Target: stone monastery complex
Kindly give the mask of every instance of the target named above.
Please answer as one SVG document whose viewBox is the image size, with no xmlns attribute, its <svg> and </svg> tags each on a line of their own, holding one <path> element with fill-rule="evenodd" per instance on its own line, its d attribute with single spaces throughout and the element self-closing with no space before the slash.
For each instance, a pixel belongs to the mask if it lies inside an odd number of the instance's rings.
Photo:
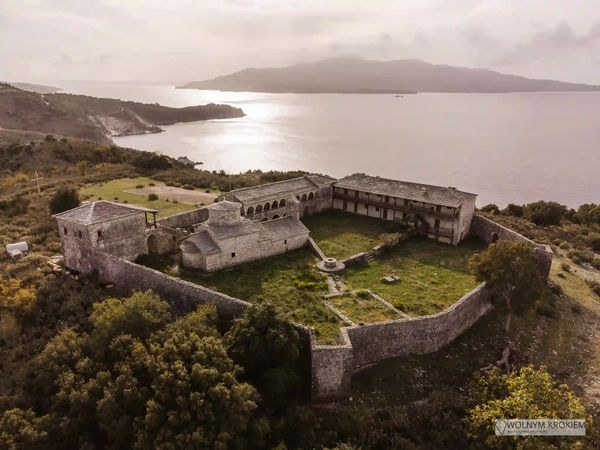
<svg viewBox="0 0 600 450">
<path fill-rule="evenodd" d="M 67 265 L 75 270 L 90 271 L 89 257 L 94 248 L 131 260 L 142 254 L 172 252 L 178 247 L 181 252 L 183 265 L 210 272 L 243 263 L 264 258 L 306 246 L 309 239 L 309 231 L 301 222 L 301 217 L 329 209 L 334 209 L 411 225 L 421 234 L 445 243 L 458 244 L 469 232 L 474 211 L 476 195 L 450 188 L 399 181 L 358 174 L 337 180 L 319 175 L 307 175 L 294 179 L 235 190 L 224 195 L 218 203 L 179 216 L 182 222 L 171 228 L 169 218 L 156 222 L 156 210 L 104 201 L 93 202 L 55 216 L 59 226 Z"/>
<path fill-rule="evenodd" d="M 79 272 L 97 272 L 100 279 L 138 290 L 151 289 L 171 302 L 175 314 L 184 314 L 202 303 L 215 305 L 222 317 L 235 317 L 252 305 L 247 302 L 133 262 L 142 254 L 179 254 L 181 263 L 190 269 L 211 272 L 309 246 L 318 257 L 317 268 L 324 272 L 340 271 L 356 256 L 367 257 L 365 252 L 340 262 L 326 257 L 311 238 L 301 219 L 305 216 L 331 209 L 401 223 L 411 228 L 412 232 L 454 246 L 471 234 L 487 244 L 500 239 L 526 241 L 534 246 L 542 272 L 547 279 L 553 254 L 548 245 L 536 244 L 517 233 L 474 213 L 476 195 L 452 188 L 405 182 L 358 174 L 337 180 L 322 175 L 307 175 L 294 179 L 235 190 L 225 194 L 214 204 L 156 220 L 157 210 L 107 201 L 94 201 L 56 215 L 66 267 Z M 348 321 L 340 330 L 337 345 L 319 345 L 312 329 L 295 324 L 302 341 L 309 350 L 313 398 L 335 397 L 348 391 L 353 372 L 384 359 L 409 354 L 433 352 L 450 342 L 492 308 L 484 283 L 444 310 L 428 316 L 412 317 L 405 314 L 397 319 L 365 324 Z M 371 291 L 370 295 L 392 308 L 384 299 Z M 333 275 L 327 274 L 328 281 L 334 282 Z"/>
</svg>

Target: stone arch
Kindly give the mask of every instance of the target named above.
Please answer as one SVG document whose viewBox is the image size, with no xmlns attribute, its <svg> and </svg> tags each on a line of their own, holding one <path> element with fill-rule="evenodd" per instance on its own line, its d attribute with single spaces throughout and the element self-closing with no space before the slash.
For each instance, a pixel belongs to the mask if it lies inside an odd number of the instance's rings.
<svg viewBox="0 0 600 450">
<path fill-rule="evenodd" d="M 301 199 L 299 195 L 297 195 L 296 198 L 298 201 L 301 201 Z"/>
<path fill-rule="evenodd" d="M 307 195 L 305 194 L 303 194 L 301 198 L 301 202 L 303 202 L 307 201 Z"/>
<path fill-rule="evenodd" d="M 257 205 L 259 206 L 256 206 L 255 212 L 258 213 L 262 212 L 262 205 Z"/>
<path fill-rule="evenodd" d="M 264 217 L 259 221 L 262 222 L 266 222 L 268 219 L 265 217 Z"/>
<path fill-rule="evenodd" d="M 254 206 L 253 208 L 252 206 L 248 208 L 247 211 L 247 215 L 255 214 L 254 213 Z"/>
<path fill-rule="evenodd" d="M 284 207 L 286 205 L 286 201 L 285 199 L 281 199 L 279 202 L 279 207 Z"/>
<path fill-rule="evenodd" d="M 147 241 L 148 251 L 150 254 L 158 254 L 158 238 L 156 234 L 150 234 L 148 237 Z"/>
<path fill-rule="evenodd" d="M 309 193 L 308 198 L 308 200 L 312 200 L 314 199 L 314 195 L 311 191 L 311 193 Z"/>
<path fill-rule="evenodd" d="M 272 208 L 271 207 L 270 203 L 266 203 L 263 208 L 264 211 L 268 211 Z"/>
<path fill-rule="evenodd" d="M 287 215 L 287 213 L 283 213 L 282 216 L 282 217 L 286 217 Z"/>
<path fill-rule="evenodd" d="M 277 209 L 279 206 L 278 201 L 276 200 L 274 201 L 273 202 L 271 206 L 272 209 Z"/>
<path fill-rule="evenodd" d="M 276 219 L 280 218 L 280 216 L 276 214 L 276 215 L 273 216 L 272 219 Z"/>
</svg>

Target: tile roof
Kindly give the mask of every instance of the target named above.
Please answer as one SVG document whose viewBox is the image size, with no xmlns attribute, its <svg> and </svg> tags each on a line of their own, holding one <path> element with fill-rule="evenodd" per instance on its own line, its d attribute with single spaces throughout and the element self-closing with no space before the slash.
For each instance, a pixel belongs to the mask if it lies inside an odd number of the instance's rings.
<svg viewBox="0 0 600 450">
<path fill-rule="evenodd" d="M 211 237 L 207 230 L 203 230 L 192 234 L 181 243 L 180 248 L 183 252 L 190 253 L 201 253 L 205 255 L 220 253 L 221 250 Z"/>
<path fill-rule="evenodd" d="M 101 222 L 125 217 L 143 212 L 150 212 L 155 213 L 158 211 L 135 205 L 129 205 L 101 200 L 99 201 L 91 202 L 70 210 L 56 214 L 53 217 L 78 223 L 84 225 L 89 225 Z"/>
<path fill-rule="evenodd" d="M 461 205 L 465 199 L 476 197 L 476 194 L 467 193 L 453 188 L 393 180 L 379 177 L 375 177 L 363 174 L 353 174 L 337 181 L 334 185 L 335 187 L 351 189 L 380 195 L 384 195 L 448 207 L 457 207 Z"/>
<path fill-rule="evenodd" d="M 264 233 L 261 237 L 273 240 L 281 240 L 305 234 L 308 236 L 309 231 L 302 222 L 293 217 L 289 216 L 282 218 L 275 219 L 268 221 L 259 223 Z"/>
<path fill-rule="evenodd" d="M 254 203 L 260 203 L 264 201 L 286 199 L 299 193 L 313 191 L 336 180 L 318 175 L 308 175 L 302 177 L 250 187 L 234 190 L 231 193 L 236 200 L 245 204 Z"/>
</svg>

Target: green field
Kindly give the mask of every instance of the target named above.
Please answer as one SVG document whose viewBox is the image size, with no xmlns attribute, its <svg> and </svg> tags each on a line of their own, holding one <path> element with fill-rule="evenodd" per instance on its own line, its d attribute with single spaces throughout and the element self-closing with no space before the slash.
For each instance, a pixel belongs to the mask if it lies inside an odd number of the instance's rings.
<svg viewBox="0 0 600 450">
<path fill-rule="evenodd" d="M 193 205 L 169 202 L 162 200 L 149 201 L 146 196 L 141 196 L 124 192 L 125 190 L 134 188 L 138 185 L 148 186 L 150 182 L 158 186 L 165 186 L 163 182 L 157 181 L 147 177 L 136 177 L 134 178 L 123 178 L 112 180 L 108 182 L 92 184 L 87 185 L 80 189 L 80 196 L 84 199 L 97 200 L 101 199 L 118 202 L 124 202 L 159 210 L 158 218 L 163 218 L 178 213 L 194 209 Z"/>
<path fill-rule="evenodd" d="M 370 289 L 375 292 L 401 310 L 412 316 L 426 315 L 442 311 L 478 285 L 475 279 L 468 271 L 468 260 L 471 255 L 484 249 L 485 245 L 478 240 L 470 239 L 464 241 L 457 247 L 422 238 L 413 238 L 398 245 L 376 259 L 360 265 L 348 267 L 343 275 L 349 289 Z M 390 275 L 399 276 L 399 281 L 393 284 L 384 284 L 381 279 Z"/>
<path fill-rule="evenodd" d="M 369 251 L 375 246 L 382 243 L 382 234 L 405 231 L 407 229 L 399 223 L 380 219 L 362 216 L 335 210 L 331 210 L 303 218 L 303 222 L 310 231 L 311 237 L 315 240 L 326 256 L 340 259 L 344 259 L 361 252 Z"/>
<path fill-rule="evenodd" d="M 370 295 L 364 295 L 348 294 L 329 298 L 328 301 L 337 309 L 356 324 L 365 323 L 372 323 L 400 319 L 403 317 L 395 311 L 389 308 Z"/>
<path fill-rule="evenodd" d="M 281 255 L 223 270 L 210 274 L 205 274 L 197 270 L 182 269 L 178 277 L 252 303 L 267 300 L 276 304 L 283 313 L 293 321 L 306 325 L 314 329 L 319 343 L 337 343 L 339 328 L 345 324 L 322 303 L 323 296 L 328 292 L 324 277 L 315 269 L 315 258 L 308 249 L 300 249 Z M 152 263 L 146 260 L 138 261 L 162 271 L 168 270 L 163 261 L 155 258 Z"/>
</svg>

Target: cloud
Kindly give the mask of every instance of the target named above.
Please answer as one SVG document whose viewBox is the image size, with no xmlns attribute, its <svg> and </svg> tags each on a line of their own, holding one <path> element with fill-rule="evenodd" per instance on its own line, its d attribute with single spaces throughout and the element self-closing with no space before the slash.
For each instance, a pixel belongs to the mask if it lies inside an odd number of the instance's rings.
<svg viewBox="0 0 600 450">
<path fill-rule="evenodd" d="M 600 42 L 600 22 L 597 22 L 592 25 L 587 33 L 577 35 L 566 21 L 561 21 L 553 27 L 549 29 L 543 29 L 533 34 L 528 41 L 518 44 L 505 54 L 491 64 L 495 66 L 514 65 L 525 64 L 548 58 L 556 58 L 558 54 L 579 50 L 586 49 Z"/>
</svg>

